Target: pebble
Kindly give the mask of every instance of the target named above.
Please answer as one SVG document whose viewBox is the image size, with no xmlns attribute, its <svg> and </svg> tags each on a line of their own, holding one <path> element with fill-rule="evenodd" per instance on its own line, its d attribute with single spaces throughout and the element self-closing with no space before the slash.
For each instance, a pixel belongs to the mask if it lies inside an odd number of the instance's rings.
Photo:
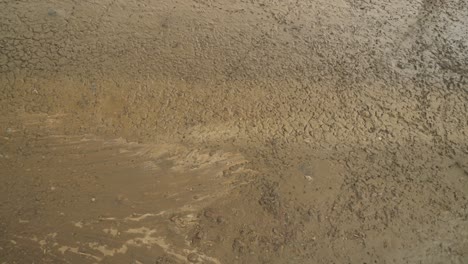
<svg viewBox="0 0 468 264">
<path fill-rule="evenodd" d="M 196 253 L 191 253 L 187 256 L 187 260 L 192 263 L 194 263 L 198 262 L 199 257 L 198 256 Z"/>
<path fill-rule="evenodd" d="M 203 239 L 204 235 L 205 234 L 201 231 L 197 232 L 195 237 L 198 239 Z"/>
<path fill-rule="evenodd" d="M 372 116 L 370 112 L 366 110 L 365 110 L 361 112 L 361 115 L 366 118 L 370 118 Z"/>
<path fill-rule="evenodd" d="M 223 218 L 225 217 L 219 216 L 216 220 L 218 224 L 221 224 L 226 222 L 227 221 Z"/>
<path fill-rule="evenodd" d="M 49 9 L 48 11 L 48 15 L 51 16 L 56 16 L 57 15 L 57 11 L 53 9 Z"/>
</svg>

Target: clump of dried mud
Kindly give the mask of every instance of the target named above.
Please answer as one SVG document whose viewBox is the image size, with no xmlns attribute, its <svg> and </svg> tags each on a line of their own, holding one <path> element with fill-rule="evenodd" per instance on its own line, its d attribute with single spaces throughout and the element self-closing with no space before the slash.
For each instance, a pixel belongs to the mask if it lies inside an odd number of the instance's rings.
<svg viewBox="0 0 468 264">
<path fill-rule="evenodd" d="M 466 263 L 468 259 L 468 31 L 468 3 L 456 0 L 438 1 L 307 1 L 113 1 L 92 2 L 0 1 L 0 262 L 5 263 Z"/>
</svg>

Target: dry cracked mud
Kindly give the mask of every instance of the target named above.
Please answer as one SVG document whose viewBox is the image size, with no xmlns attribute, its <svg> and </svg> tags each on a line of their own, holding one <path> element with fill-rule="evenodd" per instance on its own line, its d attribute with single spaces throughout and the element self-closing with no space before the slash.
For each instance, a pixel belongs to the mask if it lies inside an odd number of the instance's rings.
<svg viewBox="0 0 468 264">
<path fill-rule="evenodd" d="M 243 263 L 468 263 L 468 3 L 464 0 L 362 0 L 283 0 L 155 0 L 23 1 L 0 0 L 0 263 L 131 263 L 135 264 L 204 263 L 208 264 Z"/>
</svg>

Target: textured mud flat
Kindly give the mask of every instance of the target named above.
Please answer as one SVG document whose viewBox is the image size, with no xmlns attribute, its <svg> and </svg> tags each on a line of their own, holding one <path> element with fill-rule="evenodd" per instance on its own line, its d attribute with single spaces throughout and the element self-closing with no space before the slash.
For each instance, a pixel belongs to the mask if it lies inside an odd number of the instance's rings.
<svg viewBox="0 0 468 264">
<path fill-rule="evenodd" d="M 468 263 L 468 6 L 467 1 L 390 1 L 225 1 L 110 1 L 0 1 L 0 263 Z"/>
</svg>

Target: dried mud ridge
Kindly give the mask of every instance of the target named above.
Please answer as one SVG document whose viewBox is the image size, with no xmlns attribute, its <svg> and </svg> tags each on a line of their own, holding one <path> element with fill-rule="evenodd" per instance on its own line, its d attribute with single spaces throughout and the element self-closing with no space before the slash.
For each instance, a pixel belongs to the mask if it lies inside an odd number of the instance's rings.
<svg viewBox="0 0 468 264">
<path fill-rule="evenodd" d="M 465 1 L 359 1 L 226 1 L 114 1 L 78 1 L 0 1 L 0 263 L 376 263 L 468 263 L 468 5 Z"/>
</svg>

